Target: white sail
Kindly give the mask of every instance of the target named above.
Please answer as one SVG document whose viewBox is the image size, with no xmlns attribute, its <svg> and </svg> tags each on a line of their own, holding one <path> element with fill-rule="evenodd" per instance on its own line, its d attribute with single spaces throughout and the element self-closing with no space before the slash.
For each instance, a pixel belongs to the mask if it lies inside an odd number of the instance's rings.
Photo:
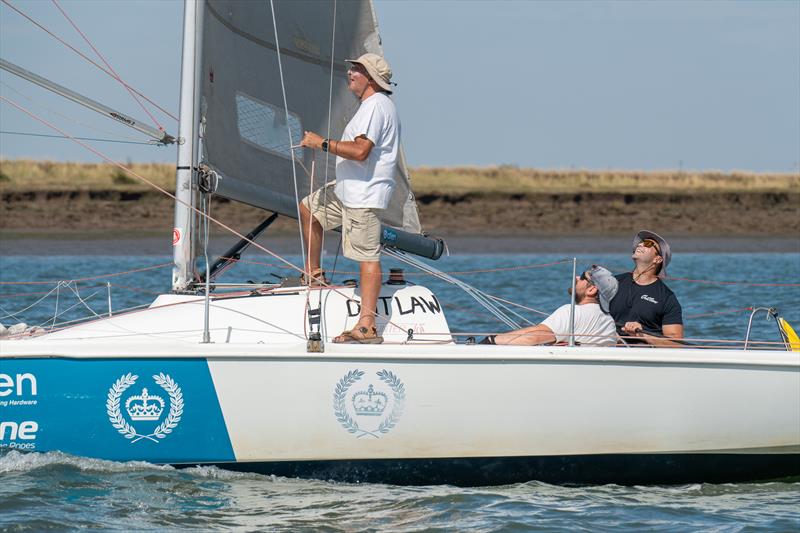
<svg viewBox="0 0 800 533">
<path fill-rule="evenodd" d="M 314 189 L 334 178 L 335 157 L 307 149 L 293 149 L 297 164 L 294 169 L 289 133 L 292 145 L 299 144 L 303 130 L 317 131 L 325 137 L 338 138 L 358 107 L 358 101 L 347 89 L 345 59 L 357 57 L 366 52 L 383 54 L 371 1 L 291 1 L 257 2 L 246 0 L 206 0 L 204 8 L 201 43 L 202 55 L 201 118 L 204 124 L 202 161 L 220 175 L 216 193 L 227 198 L 290 216 L 296 216 L 296 195 L 301 198 L 311 190 L 310 175 L 312 157 L 317 156 Z M 392 202 L 382 222 L 412 233 L 420 233 L 420 224 L 408 181 L 408 172 L 403 161 Z"/>
</svg>

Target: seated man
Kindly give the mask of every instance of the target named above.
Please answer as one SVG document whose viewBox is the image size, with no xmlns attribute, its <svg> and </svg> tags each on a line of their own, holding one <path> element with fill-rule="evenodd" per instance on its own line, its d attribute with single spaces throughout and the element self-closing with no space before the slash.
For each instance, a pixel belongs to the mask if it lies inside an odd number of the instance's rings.
<svg viewBox="0 0 800 533">
<path fill-rule="evenodd" d="M 615 324 L 609 313 L 609 303 L 617 293 L 618 282 L 611 272 L 604 268 L 594 265 L 576 278 L 575 289 L 574 336 L 577 344 L 600 346 L 614 346 L 617 341 Z M 570 304 L 565 304 L 537 325 L 498 335 L 492 335 L 482 340 L 482 344 L 493 344 L 536 345 L 568 342 L 570 337 Z"/>
<path fill-rule="evenodd" d="M 668 347 L 680 347 L 684 332 L 681 306 L 676 296 L 663 281 L 671 258 L 671 251 L 668 242 L 654 232 L 642 230 L 634 238 L 632 256 L 634 271 L 616 275 L 619 287 L 616 297 L 611 302 L 610 311 L 618 327 L 618 334 L 623 337 L 627 344 L 646 344 Z"/>
</svg>

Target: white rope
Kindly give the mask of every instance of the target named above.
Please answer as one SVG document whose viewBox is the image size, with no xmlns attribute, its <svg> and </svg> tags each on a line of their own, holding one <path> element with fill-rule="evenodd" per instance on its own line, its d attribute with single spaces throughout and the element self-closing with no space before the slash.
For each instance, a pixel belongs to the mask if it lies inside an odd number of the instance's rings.
<svg viewBox="0 0 800 533">
<path fill-rule="evenodd" d="M 286 119 L 289 151 L 291 156 L 293 181 L 294 185 L 295 201 L 300 239 L 301 254 L 304 267 L 306 263 L 306 253 L 304 243 L 304 239 L 300 217 L 299 206 L 300 201 L 298 189 L 298 185 L 294 150 L 292 149 L 293 143 L 290 119 L 283 72 L 282 68 L 281 53 L 274 8 L 274 1 L 270 0 L 270 7 L 272 18 L 279 69 L 279 75 Z"/>
<path fill-rule="evenodd" d="M 455 285 L 460 288 L 474 299 L 499 320 L 513 329 L 519 329 L 520 325 L 512 319 L 490 300 L 489 297 L 474 287 L 437 269 L 398 250 L 388 249 L 384 249 L 385 253 L 409 265 L 417 268 L 445 282 Z M 506 310 L 519 317 L 525 319 L 514 312 L 506 308 Z"/>
<path fill-rule="evenodd" d="M 29 310 L 50 296 L 58 288 L 58 284 L 43 296 L 31 304 L 24 308 L 18 311 L 14 312 L 9 312 L 0 306 L 0 312 L 7 313 L 0 318 L 4 319 L 9 318 L 15 318 L 19 315 Z"/>
<path fill-rule="evenodd" d="M 53 317 L 52 322 L 50 329 L 57 328 L 56 319 L 82 304 L 86 307 L 98 318 L 103 318 L 99 315 L 87 305 L 85 301 L 95 296 L 100 291 L 96 291 L 84 299 L 78 298 L 79 301 L 69 307 L 58 313 Z M 48 319 L 38 325 L 37 327 L 43 327 L 46 323 L 51 321 L 50 319 Z M 94 317 L 87 317 L 87 319 L 91 319 Z M 65 323 L 59 323 L 60 325 Z"/>
<path fill-rule="evenodd" d="M 335 51 L 336 20 L 337 6 L 337 0 L 334 0 L 333 5 L 332 33 L 331 48 L 330 74 L 329 81 L 329 94 L 326 138 L 330 140 L 331 134 L 332 110 L 332 105 Z M 327 198 L 329 178 L 330 148 L 325 154 L 325 167 L 322 199 L 325 212 L 325 219 L 327 220 L 328 209 Z M 323 230 L 320 248 L 324 252 L 325 234 Z M 314 192 L 310 188 L 309 193 Z"/>
<path fill-rule="evenodd" d="M 77 286 L 77 282 L 72 281 L 67 284 L 67 288 L 69 288 L 74 294 L 79 302 L 85 306 L 89 311 L 97 317 L 101 317 L 101 315 L 94 311 L 84 300 L 80 295 Z M 87 299 L 92 297 L 100 291 L 97 291 L 94 293 L 85 299 Z"/>
</svg>

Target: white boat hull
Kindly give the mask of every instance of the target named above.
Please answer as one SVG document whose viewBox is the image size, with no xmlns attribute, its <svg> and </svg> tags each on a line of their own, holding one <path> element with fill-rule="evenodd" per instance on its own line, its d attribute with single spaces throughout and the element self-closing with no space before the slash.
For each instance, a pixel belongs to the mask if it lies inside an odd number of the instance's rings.
<svg viewBox="0 0 800 533">
<path fill-rule="evenodd" d="M 283 475 L 400 483 L 500 484 L 534 479 L 562 483 L 670 483 L 755 480 L 800 475 L 800 356 L 794 352 L 738 350 L 496 346 L 417 343 L 364 346 L 327 344 L 325 353 L 307 353 L 304 339 L 281 343 L 199 343 L 180 336 L 136 335 L 125 340 L 66 332 L 0 344 L 0 447 L 34 451 L 58 450 L 82 456 L 183 465 L 208 464 Z"/>
</svg>

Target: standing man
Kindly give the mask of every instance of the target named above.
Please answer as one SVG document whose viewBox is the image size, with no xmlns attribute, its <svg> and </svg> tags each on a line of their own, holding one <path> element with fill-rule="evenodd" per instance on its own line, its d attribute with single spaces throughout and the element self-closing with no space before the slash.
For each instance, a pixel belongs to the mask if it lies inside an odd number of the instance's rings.
<svg viewBox="0 0 800 533">
<path fill-rule="evenodd" d="M 618 291 L 618 282 L 610 271 L 594 264 L 575 279 L 574 335 L 577 344 L 599 346 L 614 346 L 617 342 L 615 324 L 609 313 L 609 303 Z M 536 345 L 568 342 L 572 335 L 570 321 L 570 304 L 564 304 L 537 325 L 497 335 L 491 335 L 482 340 L 480 344 L 517 345 Z"/>
<path fill-rule="evenodd" d="M 663 281 L 671 256 L 669 244 L 661 237 L 653 232 L 642 230 L 634 237 L 632 258 L 635 266 L 633 272 L 616 275 L 619 285 L 618 291 L 610 306 L 610 310 L 621 336 L 637 338 L 633 339 L 625 338 L 626 342 L 641 343 L 662 346 L 681 346 L 669 339 L 682 339 L 684 334 L 681 307 L 675 295 Z"/>
<path fill-rule="evenodd" d="M 348 88 L 361 102 L 357 111 L 345 128 L 341 140 L 326 139 L 313 132 L 306 131 L 301 142 L 303 146 L 328 152 L 336 156 L 336 182 L 305 197 L 300 204 L 300 216 L 304 234 L 310 243 L 304 279 L 311 285 L 325 283 L 324 272 L 320 267 L 323 231 L 342 226 L 343 255 L 360 263 L 361 312 L 356 327 L 336 337 L 334 342 L 375 344 L 383 342 L 383 338 L 376 333 L 375 318 L 381 283 L 380 252 L 380 212 L 388 207 L 394 186 L 399 152 L 401 126 L 395 106 L 390 98 L 392 73 L 389 64 L 380 55 L 367 53 L 354 60 L 346 60 L 352 65 L 348 71 Z"/>
</svg>

